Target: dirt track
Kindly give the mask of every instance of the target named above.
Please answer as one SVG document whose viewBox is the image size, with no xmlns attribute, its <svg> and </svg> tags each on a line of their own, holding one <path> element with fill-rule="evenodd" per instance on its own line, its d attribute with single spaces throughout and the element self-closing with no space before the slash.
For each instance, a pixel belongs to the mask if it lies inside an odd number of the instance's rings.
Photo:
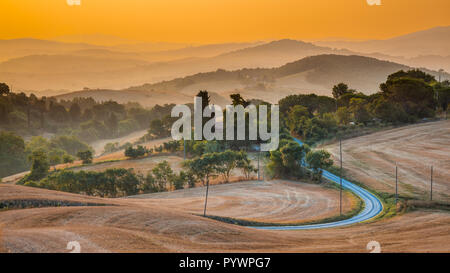
<svg viewBox="0 0 450 273">
<path fill-rule="evenodd" d="M 430 185 L 430 166 L 434 165 L 433 192 L 435 200 L 450 202 L 450 121 L 439 121 L 413 125 L 376 133 L 343 141 L 343 165 L 350 177 L 357 181 L 361 181 L 377 190 L 391 193 L 395 192 L 395 164 L 397 163 L 399 170 L 399 192 L 403 195 L 425 199 L 429 199 Z M 334 144 L 325 147 L 334 155 L 334 159 L 338 161 L 339 146 Z"/>
</svg>

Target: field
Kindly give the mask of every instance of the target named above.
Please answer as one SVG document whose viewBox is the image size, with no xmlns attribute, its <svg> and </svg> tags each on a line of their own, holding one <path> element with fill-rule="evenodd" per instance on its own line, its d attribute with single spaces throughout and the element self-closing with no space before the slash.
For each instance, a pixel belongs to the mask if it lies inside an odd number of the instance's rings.
<svg viewBox="0 0 450 273">
<path fill-rule="evenodd" d="M 277 181 L 251 181 L 218 185 L 210 187 L 208 205 L 208 214 L 266 223 L 298 223 L 319 220 L 339 214 L 339 193 L 335 190 L 327 189 L 317 185 L 275 180 Z M 170 192 L 140 195 L 131 197 L 141 204 L 160 206 L 196 214 L 203 213 L 205 190 L 203 187 Z M 357 201 L 353 195 L 346 193 L 344 200 L 344 213 L 348 212 L 355 206 Z"/>
<path fill-rule="evenodd" d="M 265 231 L 222 223 L 188 213 L 180 209 L 169 208 L 163 203 L 124 199 L 105 200 L 110 205 L 104 206 L 87 206 L 35 208 L 29 209 L 12 209 L 1 212 L 0 224 L 2 236 L 0 246 L 5 252 L 68 252 L 66 246 L 69 241 L 79 241 L 82 252 L 265 252 L 269 251 L 280 252 L 366 252 L 366 244 L 373 239 L 380 242 L 383 252 L 393 252 L 450 251 L 448 229 L 450 225 L 450 214 L 438 211 L 418 211 L 383 220 L 341 228 L 305 231 Z M 24 193 L 28 196 L 37 199 L 55 198 L 59 200 L 65 199 L 88 202 L 101 202 L 101 198 L 94 198 L 10 185 L 2 185 L 0 200 L 22 197 Z"/>
<path fill-rule="evenodd" d="M 343 166 L 349 176 L 356 181 L 361 181 L 376 190 L 393 193 L 395 192 L 395 165 L 398 165 L 399 193 L 404 196 L 425 199 L 430 199 L 430 188 L 431 166 L 433 166 L 433 200 L 450 202 L 450 121 L 439 121 L 407 126 L 342 141 L 343 153 Z M 337 144 L 325 146 L 333 155 L 335 160 L 339 160 L 339 148 Z"/>
<path fill-rule="evenodd" d="M 79 241 L 82 252 L 367 252 L 366 244 L 374 239 L 380 243 L 382 252 L 450 252 L 450 212 L 433 207 L 404 211 L 390 217 L 386 216 L 367 222 L 345 227 L 316 230 L 290 231 L 268 231 L 234 225 L 202 217 L 205 189 L 201 187 L 170 192 L 142 195 L 116 199 L 106 199 L 6 184 L 0 184 L 0 204 L 4 207 L 0 211 L 0 252 L 68 252 L 66 246 L 69 241 Z M 353 179 L 381 192 L 393 192 L 393 182 L 392 162 L 397 161 L 400 168 L 401 195 L 427 200 L 427 176 L 418 166 L 434 163 L 436 171 L 435 183 L 436 199 L 445 201 L 449 185 L 449 121 L 440 121 L 402 127 L 343 141 L 345 174 Z M 211 215 L 269 223 L 298 223 L 322 220 L 337 215 L 338 191 L 334 188 L 309 183 L 275 180 L 239 182 L 211 186 L 207 213 Z M 182 157 L 161 155 L 157 157 L 95 164 L 82 168 L 100 170 L 107 166 L 134 167 L 143 171 L 150 169 L 156 158 L 169 160 L 175 169 Z M 344 211 L 348 212 L 356 207 L 357 198 L 347 192 L 344 196 Z M 336 154 L 336 144 L 325 147 Z"/>
</svg>

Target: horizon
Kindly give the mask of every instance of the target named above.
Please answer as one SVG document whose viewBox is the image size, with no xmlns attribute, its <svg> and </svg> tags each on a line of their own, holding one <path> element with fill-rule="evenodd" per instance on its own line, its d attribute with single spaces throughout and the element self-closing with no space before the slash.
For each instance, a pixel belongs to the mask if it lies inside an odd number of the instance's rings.
<svg viewBox="0 0 450 273">
<path fill-rule="evenodd" d="M 283 0 L 279 1 L 271 0 L 256 1 L 248 0 L 243 2 L 218 0 L 212 3 L 201 0 L 197 0 L 186 3 L 180 0 L 150 2 L 139 0 L 109 2 L 105 0 L 83 0 L 80 5 L 68 5 L 65 0 L 28 2 L 6 0 L 0 3 L 0 24 L 10 26 L 0 30 L 0 39 L 4 40 L 24 38 L 47 40 L 57 40 L 62 37 L 72 39 L 76 36 L 102 36 L 106 40 L 104 44 L 125 44 L 145 42 L 158 43 L 183 43 L 195 45 L 290 39 L 308 41 L 337 40 L 381 40 L 441 26 L 450 26 L 450 19 L 445 12 L 450 9 L 450 1 L 438 0 L 431 5 L 423 1 L 391 0 L 383 0 L 380 5 L 369 5 L 366 0 L 346 0 L 330 3 L 324 0 L 312 1 L 301 1 Z M 84 42 L 80 39 L 74 42 Z M 403 12 L 408 8 L 408 13 Z M 46 9 L 42 10 L 44 4 Z"/>
</svg>

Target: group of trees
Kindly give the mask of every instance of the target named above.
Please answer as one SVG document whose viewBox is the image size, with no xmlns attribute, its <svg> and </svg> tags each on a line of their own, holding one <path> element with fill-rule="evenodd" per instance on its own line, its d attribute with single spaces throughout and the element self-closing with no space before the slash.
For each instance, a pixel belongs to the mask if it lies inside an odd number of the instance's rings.
<svg viewBox="0 0 450 273">
<path fill-rule="evenodd" d="M 330 159 L 331 155 L 325 150 L 311 150 L 307 144 L 301 145 L 295 141 L 287 134 L 283 132 L 278 149 L 267 154 L 269 160 L 268 161 L 267 168 L 272 175 L 272 176 L 280 178 L 292 178 L 297 179 L 306 177 L 310 172 L 312 179 L 320 181 L 322 176 L 322 170 L 331 167 L 334 162 Z"/>
<path fill-rule="evenodd" d="M 387 81 L 380 85 L 380 91 L 371 95 L 367 95 L 350 88 L 345 83 L 340 83 L 333 87 L 332 93 L 334 98 L 314 95 L 294 95 L 286 97 L 279 102 L 283 124 L 290 131 L 310 144 L 332 137 L 339 133 L 344 134 L 354 127 L 362 127 L 383 124 L 393 124 L 410 123 L 425 118 L 433 118 L 437 111 L 448 111 L 448 105 L 450 101 L 450 86 L 448 81 L 438 83 L 434 77 L 419 70 L 412 70 L 408 71 L 400 71 L 389 75 Z"/>
<path fill-rule="evenodd" d="M 125 150 L 125 156 L 132 158 L 136 158 L 141 157 L 152 152 L 152 150 L 147 149 L 147 148 L 140 145 L 139 145 L 135 148 L 132 146 L 127 147 Z"/>
<path fill-rule="evenodd" d="M 247 155 L 244 151 L 237 151 L 227 150 L 223 152 L 219 152 L 207 153 L 184 162 L 183 165 L 194 177 L 204 185 L 208 183 L 211 177 L 222 176 L 225 182 L 229 182 L 229 180 L 233 170 L 237 168 L 241 169 L 248 180 L 256 170 Z"/>
<path fill-rule="evenodd" d="M 0 133 L 0 177 L 2 177 L 27 170 L 32 166 L 35 158 L 45 159 L 45 165 L 52 166 L 63 163 L 72 163 L 79 152 L 89 151 L 93 150 L 90 146 L 73 136 L 55 136 L 49 139 L 39 136 L 32 137 L 28 142 L 25 142 L 23 138 L 11 132 L 1 132 Z"/>
<path fill-rule="evenodd" d="M 53 172 L 43 177 L 41 176 L 29 175 L 28 180 L 20 182 L 24 185 L 74 193 L 114 198 L 144 193 L 162 192 L 171 190 L 182 189 L 186 186 L 191 187 L 195 187 L 196 182 L 191 172 L 180 171 L 178 174 L 173 171 L 167 161 L 163 161 L 156 166 L 145 176 L 141 174 L 136 174 L 133 169 L 108 169 L 102 172 L 62 170 Z"/>
<path fill-rule="evenodd" d="M 24 183 L 24 185 L 44 188 L 54 190 L 106 197 L 118 197 L 136 194 L 139 192 L 139 187 L 141 182 L 138 176 L 134 173 L 132 169 L 109 169 L 103 172 L 82 171 L 76 172 L 69 170 L 65 170 L 54 172 L 40 180 L 33 180 L 31 179 Z"/>
<path fill-rule="evenodd" d="M 120 104 L 114 101 L 98 102 L 91 98 L 75 98 L 71 100 L 58 100 L 52 97 L 45 97 L 39 98 L 32 94 L 28 96 L 23 93 L 13 93 L 5 83 L 0 83 L 0 128 L 18 133 L 20 135 L 34 135 L 46 132 L 62 135 L 74 135 L 84 141 L 90 142 L 96 140 L 120 137 L 137 130 L 152 128 L 151 133 L 160 136 L 167 136 L 167 128 L 170 121 L 170 114 L 173 104 L 167 104 L 163 106 L 157 105 L 150 109 L 144 108 L 137 103 Z M 156 124 L 162 121 L 163 131 Z"/>
</svg>

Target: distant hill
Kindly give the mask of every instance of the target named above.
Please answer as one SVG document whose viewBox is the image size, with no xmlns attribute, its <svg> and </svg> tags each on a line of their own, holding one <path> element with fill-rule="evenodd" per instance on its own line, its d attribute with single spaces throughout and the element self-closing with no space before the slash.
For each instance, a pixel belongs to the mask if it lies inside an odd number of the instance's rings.
<svg viewBox="0 0 450 273">
<path fill-rule="evenodd" d="M 103 47 L 88 44 L 80 43 L 66 43 L 53 41 L 34 39 L 29 38 L 20 39 L 0 40 L 0 62 L 13 58 L 23 57 L 29 55 L 52 54 L 64 54 L 72 51 L 90 49 L 98 49 Z"/>
<path fill-rule="evenodd" d="M 106 56 L 102 58 L 93 57 L 84 51 L 87 55 L 33 55 L 12 59 L 2 63 L 0 67 L 0 73 L 34 74 L 38 75 L 43 74 L 53 73 L 57 74 L 66 73 L 70 74 L 75 73 L 92 73 L 114 71 L 127 69 L 149 64 L 147 62 L 134 59 L 125 59 L 126 55 L 122 56 L 125 58 L 111 58 Z M 98 52 L 94 54 L 97 56 Z"/>
<path fill-rule="evenodd" d="M 261 67 L 266 68 L 276 67 L 299 59 L 308 56 L 322 54 L 352 54 L 348 50 L 335 50 L 299 41 L 289 40 L 281 40 L 263 44 L 259 42 L 251 43 L 239 43 L 208 45 L 158 52 L 135 52 L 119 51 L 113 47 L 86 46 L 53 42 L 47 42 L 54 47 L 62 54 L 35 54 L 16 58 L 0 63 L 0 80 L 14 86 L 16 90 L 77 90 L 85 87 L 105 89 L 118 89 L 133 85 L 162 81 L 202 72 L 214 71 L 220 68 L 230 70 Z M 42 43 L 46 41 L 38 41 Z"/>
<path fill-rule="evenodd" d="M 147 106 L 172 102 L 179 103 L 192 102 L 193 96 L 202 88 L 214 93 L 214 97 L 217 103 L 222 105 L 229 101 L 229 95 L 238 92 L 247 98 L 262 99 L 266 101 L 275 102 L 288 95 L 302 93 L 313 93 L 325 95 L 331 95 L 331 90 L 334 85 L 340 82 L 346 82 L 350 87 L 369 94 L 379 91 L 379 84 L 385 81 L 388 75 L 402 69 L 411 69 L 408 66 L 367 57 L 351 55 L 351 56 L 327 54 L 307 57 L 276 68 L 264 68 L 242 69 L 231 71 L 220 69 L 212 72 L 200 73 L 185 77 L 157 83 L 131 87 L 126 89 L 108 92 L 96 90 L 88 90 L 66 94 L 57 98 L 71 98 L 79 96 L 92 96 L 98 99 L 101 94 L 104 101 L 108 98 L 122 102 L 137 101 Z M 437 76 L 437 71 L 424 70 L 427 72 Z M 444 78 L 450 79 L 450 75 L 445 73 Z"/>
<path fill-rule="evenodd" d="M 442 26 L 412 33 L 385 40 L 373 40 L 357 42 L 347 41 L 334 41 L 314 42 L 318 45 L 336 48 L 343 48 L 362 53 L 381 53 L 393 56 L 400 56 L 409 58 L 421 55 L 431 55 L 450 56 L 450 26 Z"/>
<path fill-rule="evenodd" d="M 75 44 L 29 39 L 0 41 L 0 49 L 7 48 L 10 55 L 25 55 L 0 62 L 0 82 L 5 82 L 12 86 L 15 91 L 30 90 L 38 91 L 49 90 L 56 92 L 63 90 L 79 90 L 85 87 L 93 89 L 119 89 L 151 83 L 156 83 L 199 73 L 204 73 L 220 69 L 231 70 L 279 67 L 306 57 L 328 54 L 335 55 L 362 55 L 409 66 L 433 68 L 440 66 L 446 69 L 445 58 L 427 56 L 411 59 L 403 57 L 395 57 L 382 53 L 358 53 L 345 49 L 337 49 L 294 40 L 285 39 L 266 43 L 235 43 L 195 46 L 154 52 L 145 49 L 147 44 L 137 44 L 142 50 L 131 51 L 133 44 L 120 48 L 116 46 L 104 47 L 85 44 Z M 298 85 L 303 89 L 322 91 L 328 90 L 329 86 L 322 73 L 315 74 L 312 70 L 323 70 L 332 69 L 314 65 L 311 71 L 305 71 L 298 75 L 283 79 L 284 84 L 279 88 L 292 88 L 298 91 Z M 378 78 L 359 74 L 359 82 L 353 77 L 356 87 L 370 91 L 377 87 Z M 220 91 L 226 89 L 248 87 L 226 81 L 216 83 L 213 87 Z M 338 69 L 330 75 L 337 76 L 332 80 L 345 79 L 351 75 L 339 75 Z M 197 86 L 191 85 L 187 91 L 192 92 Z M 443 44 L 448 38 L 442 38 Z M 361 67 L 356 62 L 354 67 Z M 316 79 L 321 79 L 318 83 Z"/>
</svg>

